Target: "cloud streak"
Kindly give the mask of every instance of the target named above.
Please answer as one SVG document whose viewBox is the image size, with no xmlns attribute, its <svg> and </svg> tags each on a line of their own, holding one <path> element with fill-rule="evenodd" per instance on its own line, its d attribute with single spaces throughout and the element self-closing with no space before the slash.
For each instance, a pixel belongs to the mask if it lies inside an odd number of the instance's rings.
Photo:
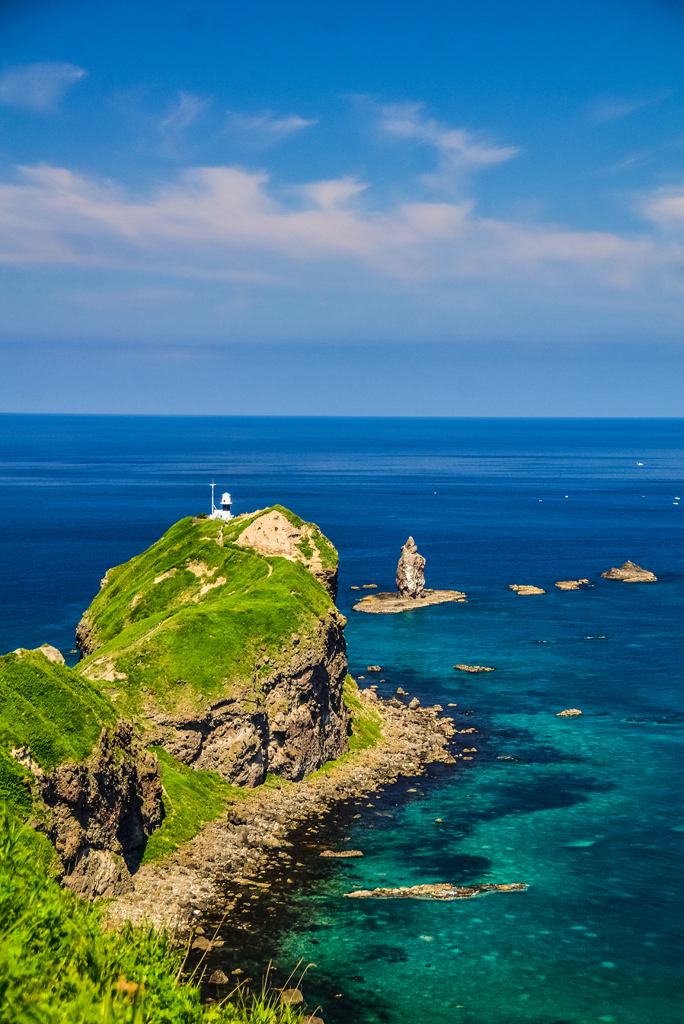
<svg viewBox="0 0 684 1024">
<path fill-rule="evenodd" d="M 632 99 L 598 99 L 591 106 L 589 110 L 589 118 L 598 123 L 607 123 L 628 116 L 649 106 L 657 104 L 668 98 L 672 94 L 670 89 L 656 95 Z"/>
<path fill-rule="evenodd" d="M 49 111 L 55 108 L 70 85 L 86 76 L 87 71 L 71 63 L 44 62 L 7 68 L 0 77 L 0 104 L 39 111 Z"/>
<path fill-rule="evenodd" d="M 317 123 L 317 119 L 306 119 L 297 115 L 277 116 L 268 111 L 258 115 L 250 115 L 228 110 L 223 134 L 231 138 L 247 148 L 264 149 L 276 144 L 293 135 Z"/>
<path fill-rule="evenodd" d="M 684 227 L 684 185 L 678 189 L 660 189 L 644 203 L 644 212 L 647 217 L 666 230 L 676 231 Z"/>
<path fill-rule="evenodd" d="M 635 288 L 664 263 L 666 257 L 651 237 L 630 239 L 608 232 L 570 230 L 547 224 L 529 224 L 479 217 L 471 202 L 406 202 L 382 210 L 370 208 L 364 197 L 365 185 L 351 177 L 309 183 L 294 190 L 290 206 L 270 195 L 268 176 L 233 167 L 194 167 L 183 172 L 143 199 L 110 182 L 99 182 L 63 168 L 43 166 L 21 168 L 22 181 L 0 186 L 0 262 L 17 265 L 43 264 L 164 270 L 188 277 L 249 275 L 248 257 L 260 264 L 268 255 L 275 273 L 286 274 L 291 281 L 307 276 L 310 265 L 342 260 L 385 277 L 414 282 L 502 279 L 543 283 L 581 280 L 613 289 Z M 650 211 L 652 217 L 672 208 L 679 217 L 681 197 L 673 205 L 663 197 Z"/>
<path fill-rule="evenodd" d="M 210 103 L 211 99 L 202 99 L 192 94 L 180 92 L 177 105 L 160 123 L 159 128 L 162 139 L 162 147 L 165 153 L 170 156 L 177 156 L 182 144 L 185 131 L 197 120 Z"/>
<path fill-rule="evenodd" d="M 381 131 L 400 139 L 433 147 L 438 153 L 438 173 L 422 176 L 422 180 L 431 187 L 436 188 L 452 186 L 460 182 L 466 172 L 494 166 L 514 158 L 521 152 L 517 147 L 492 145 L 464 130 L 445 127 L 435 120 L 424 116 L 422 104 L 403 104 L 384 107 L 380 122 Z"/>
</svg>

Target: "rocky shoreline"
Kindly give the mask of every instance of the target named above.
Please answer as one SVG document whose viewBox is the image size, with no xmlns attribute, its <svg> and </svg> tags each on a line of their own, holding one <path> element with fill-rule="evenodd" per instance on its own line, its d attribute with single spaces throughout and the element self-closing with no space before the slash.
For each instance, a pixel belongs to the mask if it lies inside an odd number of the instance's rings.
<svg viewBox="0 0 684 1024">
<path fill-rule="evenodd" d="M 201 833 L 165 860 L 142 866 L 133 876 L 135 891 L 111 901 L 108 908 L 109 923 L 116 928 L 128 920 L 137 923 L 146 921 L 168 929 L 180 940 L 223 898 L 226 886 L 247 884 L 268 889 L 271 883 L 258 880 L 267 871 L 275 871 L 287 882 L 292 859 L 288 835 L 309 821 L 318 827 L 335 805 L 367 794 L 403 776 L 419 775 L 423 765 L 437 761 L 455 763 L 447 747 L 455 731 L 451 718 L 440 716 L 441 706 L 422 708 L 414 698 L 408 707 L 397 699 L 381 700 L 370 690 L 360 691 L 366 707 L 381 711 L 383 722 L 381 739 L 375 746 L 352 752 L 299 783 L 283 782 L 279 788 L 259 787 L 241 801 L 230 802 L 224 817 L 207 825 Z M 224 908 L 229 914 L 234 904 L 224 902 Z"/>
</svg>

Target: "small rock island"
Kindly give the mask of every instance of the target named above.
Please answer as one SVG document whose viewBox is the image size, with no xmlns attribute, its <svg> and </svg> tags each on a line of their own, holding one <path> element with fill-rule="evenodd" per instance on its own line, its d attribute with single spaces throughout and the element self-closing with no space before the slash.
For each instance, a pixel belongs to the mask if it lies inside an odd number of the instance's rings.
<svg viewBox="0 0 684 1024">
<path fill-rule="evenodd" d="M 419 554 L 414 538 L 410 536 L 402 548 L 396 574 L 397 592 L 382 592 L 365 596 L 360 602 L 353 606 L 356 611 L 380 614 L 390 614 L 447 602 L 466 603 L 466 594 L 458 591 L 426 589 L 424 571 L 426 559 Z"/>
<path fill-rule="evenodd" d="M 653 573 L 640 567 L 631 561 L 627 560 L 620 568 L 612 568 L 606 572 L 602 573 L 602 577 L 608 579 L 617 579 L 626 582 L 657 582 L 657 577 Z"/>
</svg>

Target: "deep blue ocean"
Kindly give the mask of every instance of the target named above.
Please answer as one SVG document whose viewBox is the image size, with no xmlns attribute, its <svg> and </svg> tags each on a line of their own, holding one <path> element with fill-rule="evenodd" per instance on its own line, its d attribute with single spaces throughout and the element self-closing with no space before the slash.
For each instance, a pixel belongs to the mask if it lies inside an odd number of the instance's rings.
<svg viewBox="0 0 684 1024">
<path fill-rule="evenodd" d="M 399 687 L 454 714 L 457 728 L 476 728 L 459 746 L 477 747 L 471 761 L 433 769 L 418 781 L 401 780 L 361 808 L 351 807 L 323 829 L 329 840 L 364 852 L 364 859 L 322 863 L 304 851 L 291 885 L 280 884 L 278 927 L 252 928 L 249 951 L 227 943 L 216 966 L 261 968 L 272 958 L 281 977 L 301 959 L 314 963 L 302 984 L 310 1006 L 321 1005 L 326 1024 L 514 1024 L 681 1024 L 684 952 L 682 754 L 684 731 L 684 420 L 188 418 L 0 416 L 2 651 L 52 642 L 74 662 L 74 629 L 106 570 L 148 547 L 178 518 L 208 509 L 210 480 L 232 493 L 237 514 L 279 502 L 320 525 L 341 553 L 339 608 L 346 614 L 350 670 L 359 677 L 370 663 L 382 665 L 380 693 L 391 695 Z M 400 615 L 374 616 L 350 611 L 361 584 L 392 590 L 399 549 L 411 533 L 426 559 L 427 586 L 465 590 L 469 603 L 442 605 Z M 437 882 L 528 882 L 529 890 L 449 903 L 346 900 L 349 888 Z M 600 573 L 629 559 L 657 574 L 655 585 L 602 580 Z M 494 666 L 495 672 L 470 676 L 453 670 L 455 662 Z M 555 581 L 589 578 L 593 588 L 561 593 Z M 548 593 L 522 598 L 507 588 L 510 583 L 538 585 Z M 581 708 L 582 718 L 556 718 L 564 708 Z"/>
</svg>

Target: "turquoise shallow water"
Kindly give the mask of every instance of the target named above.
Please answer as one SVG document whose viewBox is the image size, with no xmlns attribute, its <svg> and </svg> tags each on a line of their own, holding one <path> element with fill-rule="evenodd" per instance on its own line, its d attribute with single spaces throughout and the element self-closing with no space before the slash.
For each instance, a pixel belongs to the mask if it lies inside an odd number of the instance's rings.
<svg viewBox="0 0 684 1024">
<path fill-rule="evenodd" d="M 1 460 L 3 649 L 49 641 L 69 651 L 77 618 L 92 598 L 106 569 L 149 545 L 178 517 L 203 508 L 211 476 L 233 492 L 238 512 L 280 501 L 321 526 L 341 551 L 340 606 L 347 615 L 350 669 L 358 678 L 369 664 L 382 665 L 380 693 L 393 694 L 399 686 L 454 715 L 458 728 L 476 728 L 455 749 L 476 746 L 473 760 L 431 770 L 416 783 L 407 779 L 299 837 L 292 884 L 274 878 L 275 919 L 254 908 L 245 932 L 225 931 L 226 942 L 211 965 L 260 973 L 271 958 L 282 980 L 300 959 L 314 962 L 302 984 L 310 1007 L 321 1004 L 326 1024 L 424 1024 L 529 1022 L 533 1024 L 669 1024 L 682 1019 L 682 849 L 684 818 L 682 803 L 684 542 L 682 533 L 683 421 L 452 421 L 181 419 L 3 417 Z M 469 603 L 434 607 L 397 617 L 352 613 L 353 584 L 391 588 L 399 548 L 411 532 L 427 558 L 428 586 L 464 589 Z M 443 904 L 411 901 L 350 901 L 342 895 L 352 888 L 435 882 L 526 882 L 529 890 Z M 625 584 L 601 579 L 600 572 L 629 558 L 657 573 L 658 584 Z M 308 841 L 364 850 L 364 859 L 322 862 Z M 593 589 L 561 593 L 556 579 L 591 578 Z M 540 597 L 517 597 L 508 583 L 534 583 L 549 591 Z M 491 673 L 470 676 L 453 670 L 454 663 L 494 665 Z M 579 720 L 555 717 L 568 706 L 583 709 Z"/>
<path fill-rule="evenodd" d="M 325 985 L 313 989 L 330 1020 L 532 1022 L 672 1022 L 682 1020 L 681 854 L 684 825 L 680 794 L 682 730 L 681 694 L 681 591 L 675 582 L 657 592 L 601 580 L 593 590 L 520 598 L 506 592 L 412 614 L 415 619 L 352 620 L 352 648 L 383 665 L 387 692 L 400 684 L 426 701 L 454 702 L 457 726 L 478 728 L 478 735 L 463 736 L 463 745 L 478 748 L 471 762 L 421 784 L 387 819 L 366 808 L 367 818 L 349 825 L 339 843 L 364 850 L 364 859 L 335 865 L 313 891 L 297 898 L 307 904 L 307 926 L 282 939 L 276 958 L 311 959 L 311 928 L 320 943 L 314 950 L 317 969 L 339 982 L 340 998 Z M 347 901 L 341 895 L 350 888 L 437 882 L 527 882 L 530 890 L 451 903 Z M 466 676 L 451 669 L 454 661 L 497 666 L 494 673 Z M 583 709 L 582 719 L 558 719 L 555 712 L 569 706 Z"/>
</svg>

